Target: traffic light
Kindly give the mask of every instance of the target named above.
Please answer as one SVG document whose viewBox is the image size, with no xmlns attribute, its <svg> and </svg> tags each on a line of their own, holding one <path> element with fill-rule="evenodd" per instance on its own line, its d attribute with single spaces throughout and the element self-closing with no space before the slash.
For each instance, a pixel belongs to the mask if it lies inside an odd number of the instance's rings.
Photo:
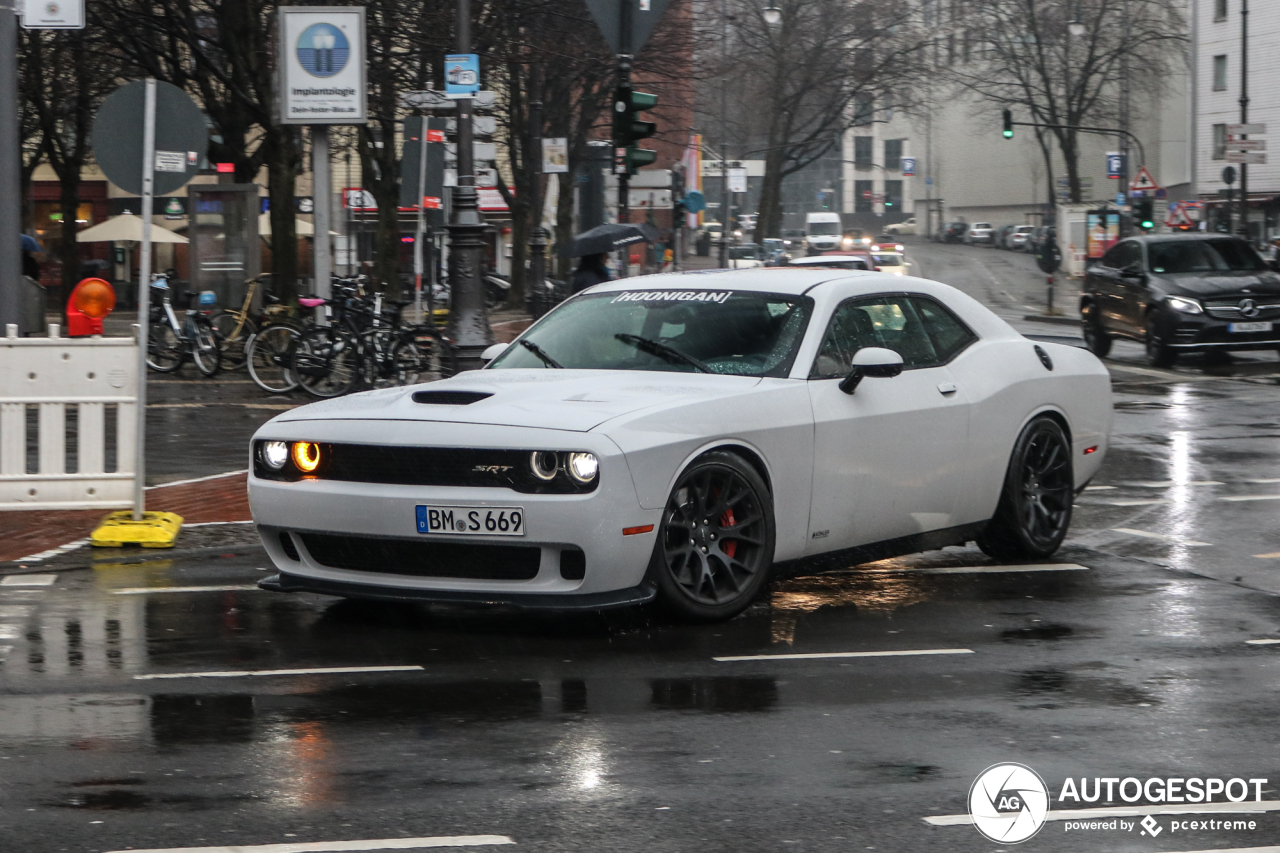
<svg viewBox="0 0 1280 853">
<path fill-rule="evenodd" d="M 1003 136 L 1007 139 L 1012 139 L 1014 135 L 1012 116 L 1010 109 L 1003 109 Z"/>
<path fill-rule="evenodd" d="M 1134 200 L 1133 205 L 1134 216 L 1139 226 L 1144 230 L 1148 231 L 1154 228 L 1153 201 L 1150 197 L 1144 196 Z"/>
<path fill-rule="evenodd" d="M 656 134 L 656 123 L 641 119 L 640 112 L 655 108 L 658 97 L 653 94 L 636 92 L 628 85 L 617 87 L 614 100 L 613 131 L 615 149 L 625 149 L 624 162 L 620 164 L 619 172 L 625 168 L 627 175 L 634 175 L 640 167 L 654 163 L 657 156 L 653 150 L 640 148 L 636 143 Z"/>
</svg>

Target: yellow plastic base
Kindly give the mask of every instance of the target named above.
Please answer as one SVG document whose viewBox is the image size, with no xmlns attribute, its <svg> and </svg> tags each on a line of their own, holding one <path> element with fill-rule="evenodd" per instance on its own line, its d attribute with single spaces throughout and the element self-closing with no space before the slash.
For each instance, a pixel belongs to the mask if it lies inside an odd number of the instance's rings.
<svg viewBox="0 0 1280 853">
<path fill-rule="evenodd" d="M 134 520 L 131 511 L 125 510 L 108 514 L 90 536 L 91 546 L 100 547 L 121 547 L 127 545 L 138 545 L 145 548 L 173 548 L 183 521 L 182 516 L 167 512 L 145 512 L 142 519 Z"/>
</svg>

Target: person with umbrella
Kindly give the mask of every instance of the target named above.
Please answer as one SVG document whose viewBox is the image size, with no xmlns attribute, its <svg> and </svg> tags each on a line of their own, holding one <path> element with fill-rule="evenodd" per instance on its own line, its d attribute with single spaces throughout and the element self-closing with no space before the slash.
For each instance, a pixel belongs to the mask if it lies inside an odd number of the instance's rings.
<svg viewBox="0 0 1280 853">
<path fill-rule="evenodd" d="M 591 229 L 577 236 L 560 250 L 563 256 L 581 258 L 580 264 L 573 274 L 571 281 L 571 292 L 575 293 L 611 278 L 605 265 L 611 252 L 635 243 L 656 241 L 660 236 L 656 228 L 646 224 L 604 224 Z"/>
</svg>

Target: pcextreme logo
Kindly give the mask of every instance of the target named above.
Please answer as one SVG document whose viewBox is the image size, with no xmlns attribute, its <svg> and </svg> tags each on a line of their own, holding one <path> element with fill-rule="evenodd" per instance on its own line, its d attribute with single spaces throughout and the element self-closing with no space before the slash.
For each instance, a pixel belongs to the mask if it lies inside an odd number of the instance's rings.
<svg viewBox="0 0 1280 853">
<path fill-rule="evenodd" d="M 968 801 L 970 814 L 977 829 L 990 840 L 1001 843 L 1014 844 L 1028 840 L 1037 834 L 1044 825 L 1049 808 L 1049 796 L 1046 784 L 1035 771 L 1023 765 L 1014 763 L 1002 763 L 991 766 L 978 776 L 971 787 Z"/>
</svg>

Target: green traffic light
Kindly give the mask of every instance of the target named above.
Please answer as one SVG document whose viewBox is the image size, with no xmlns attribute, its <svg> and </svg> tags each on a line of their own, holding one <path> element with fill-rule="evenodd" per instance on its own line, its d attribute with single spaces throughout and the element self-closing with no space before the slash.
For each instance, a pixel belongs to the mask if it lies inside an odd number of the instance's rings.
<svg viewBox="0 0 1280 853">
<path fill-rule="evenodd" d="M 1013 138 L 1014 134 L 1013 130 L 1009 129 L 1003 131 L 1003 136 L 1006 138 Z"/>
</svg>

